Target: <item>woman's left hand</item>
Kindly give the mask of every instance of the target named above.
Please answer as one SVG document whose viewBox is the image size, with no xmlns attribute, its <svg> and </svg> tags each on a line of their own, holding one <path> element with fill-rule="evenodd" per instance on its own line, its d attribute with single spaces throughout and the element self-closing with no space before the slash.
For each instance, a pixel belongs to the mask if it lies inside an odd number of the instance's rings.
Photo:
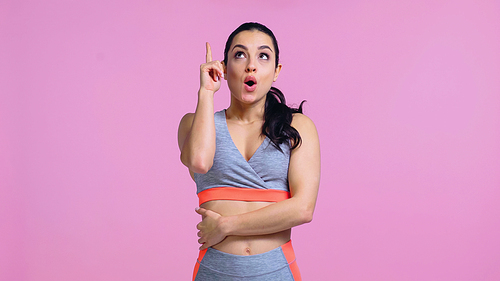
<svg viewBox="0 0 500 281">
<path fill-rule="evenodd" d="M 199 214 L 202 215 L 202 221 L 196 226 L 199 231 L 197 235 L 201 238 L 197 242 L 203 245 L 198 249 L 203 250 L 217 244 L 224 240 L 226 236 L 222 230 L 221 226 L 222 222 L 222 216 L 216 212 L 202 208 L 198 208 L 194 210 Z"/>
</svg>

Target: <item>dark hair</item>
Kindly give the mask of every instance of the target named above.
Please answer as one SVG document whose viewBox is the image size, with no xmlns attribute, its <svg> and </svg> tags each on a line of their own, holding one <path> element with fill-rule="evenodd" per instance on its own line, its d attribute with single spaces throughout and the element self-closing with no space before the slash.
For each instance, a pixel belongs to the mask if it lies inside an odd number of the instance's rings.
<svg viewBox="0 0 500 281">
<path fill-rule="evenodd" d="M 269 138 L 276 148 L 281 149 L 279 145 L 286 141 L 290 141 L 292 150 L 299 146 L 302 140 L 298 131 L 290 125 L 293 118 L 293 113 L 302 113 L 302 106 L 305 101 L 301 102 L 298 108 L 291 108 L 287 106 L 285 98 L 282 92 L 278 89 L 272 86 L 266 97 L 264 119 L 265 121 L 262 128 L 262 134 Z M 274 46 L 275 54 L 275 67 L 277 67 L 279 62 L 279 50 L 277 40 L 272 31 L 262 24 L 254 22 L 249 22 L 241 25 L 231 33 L 226 42 L 224 53 L 224 62 L 227 66 L 228 58 L 228 53 L 234 38 L 238 34 L 243 31 L 251 31 L 256 30 L 264 33 L 271 37 Z"/>
</svg>

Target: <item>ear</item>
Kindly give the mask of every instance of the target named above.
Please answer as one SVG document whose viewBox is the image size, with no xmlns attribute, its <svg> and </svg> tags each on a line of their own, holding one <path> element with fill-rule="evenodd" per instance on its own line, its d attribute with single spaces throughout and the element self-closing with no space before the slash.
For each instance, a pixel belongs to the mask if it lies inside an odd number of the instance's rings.
<svg viewBox="0 0 500 281">
<path fill-rule="evenodd" d="M 221 63 L 223 68 L 224 78 L 223 76 L 224 80 L 227 80 L 227 68 L 224 62 L 225 61 L 221 61 Z"/>
<path fill-rule="evenodd" d="M 277 68 L 276 66 L 273 82 L 275 82 L 278 78 L 279 74 L 282 68 L 282 64 L 278 64 Z"/>
</svg>

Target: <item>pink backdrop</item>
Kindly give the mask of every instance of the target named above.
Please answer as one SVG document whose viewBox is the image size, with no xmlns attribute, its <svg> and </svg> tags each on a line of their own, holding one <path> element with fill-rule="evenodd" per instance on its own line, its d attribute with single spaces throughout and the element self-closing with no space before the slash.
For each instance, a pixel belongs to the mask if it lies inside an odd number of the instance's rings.
<svg viewBox="0 0 500 281">
<path fill-rule="evenodd" d="M 287 96 L 290 105 L 306 99 L 305 111 L 317 124 L 322 146 L 322 180 L 314 222 L 294 229 L 293 239 L 303 280 L 500 280 L 500 3 L 496 1 L 398 1 L 207 1 L 26 1 L 4 0 L 0 4 L 0 280 L 124 280 L 190 280 L 197 252 L 195 185 L 180 162 L 176 139 L 178 122 L 184 113 L 194 111 L 205 41 L 211 42 L 215 59 L 221 59 L 223 45 L 229 33 L 244 21 L 258 21 L 270 26 L 279 40 L 284 67 L 277 85 Z M 216 95 L 216 110 L 229 106 L 227 85 Z"/>
</svg>

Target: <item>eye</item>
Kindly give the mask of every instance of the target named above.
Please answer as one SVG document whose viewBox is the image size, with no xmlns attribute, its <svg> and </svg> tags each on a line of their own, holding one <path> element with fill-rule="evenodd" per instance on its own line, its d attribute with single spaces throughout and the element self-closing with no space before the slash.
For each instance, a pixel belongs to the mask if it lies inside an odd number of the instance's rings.
<svg viewBox="0 0 500 281">
<path fill-rule="evenodd" d="M 259 56 L 260 59 L 268 60 L 269 59 L 269 55 L 265 53 L 261 53 Z"/>
<path fill-rule="evenodd" d="M 237 52 L 236 52 L 234 57 L 237 58 L 244 58 L 244 56 L 245 56 L 243 52 L 239 51 Z"/>
</svg>

